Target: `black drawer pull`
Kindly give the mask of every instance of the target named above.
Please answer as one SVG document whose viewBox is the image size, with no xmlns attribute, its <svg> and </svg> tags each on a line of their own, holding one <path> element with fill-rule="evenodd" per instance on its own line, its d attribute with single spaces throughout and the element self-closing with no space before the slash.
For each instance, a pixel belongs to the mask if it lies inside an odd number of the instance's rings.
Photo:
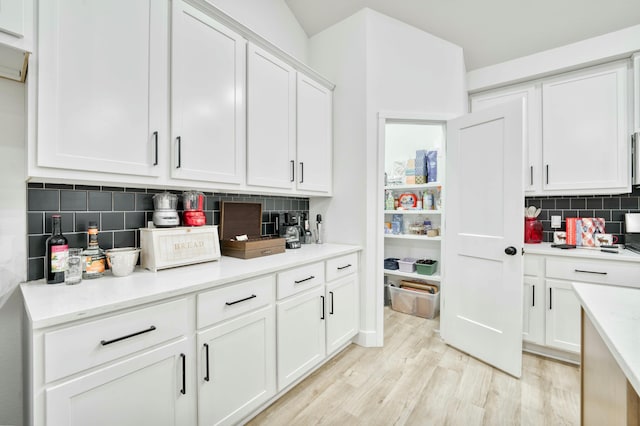
<svg viewBox="0 0 640 426">
<path fill-rule="evenodd" d="M 329 292 L 329 293 L 331 297 L 331 305 L 330 312 L 329 312 L 332 316 L 334 313 L 334 294 L 333 292 Z"/>
<path fill-rule="evenodd" d="M 322 300 L 322 315 L 320 319 L 323 320 L 325 319 L 325 298 L 324 296 L 320 296 Z"/>
<path fill-rule="evenodd" d="M 351 264 L 347 264 L 347 265 L 339 267 L 337 267 L 337 270 L 342 270 L 348 268 L 352 266 Z"/>
<path fill-rule="evenodd" d="M 227 302 L 225 303 L 228 307 L 229 306 L 246 301 L 258 297 L 254 294 L 251 295 L 251 296 L 238 300 L 231 302 Z"/>
<path fill-rule="evenodd" d="M 186 355 L 182 353 L 181 352 L 180 356 L 182 359 L 182 387 L 180 391 L 181 394 L 186 394 Z"/>
<path fill-rule="evenodd" d="M 549 288 L 549 310 L 552 310 L 552 288 Z"/>
<path fill-rule="evenodd" d="M 316 277 L 314 276 L 310 276 L 304 279 L 300 280 L 298 280 L 294 281 L 295 284 L 297 284 L 314 279 Z"/>
<path fill-rule="evenodd" d="M 204 345 L 205 351 L 206 361 L 205 359 L 206 370 L 206 374 L 204 378 L 204 380 L 208 382 L 210 380 L 209 367 L 209 346 L 206 342 Z"/>
<path fill-rule="evenodd" d="M 532 307 L 535 307 L 535 285 L 532 285 Z"/>
<path fill-rule="evenodd" d="M 592 271 L 584 270 L 574 269 L 575 272 L 582 273 L 586 273 L 602 275 L 607 275 L 607 272 Z"/>
<path fill-rule="evenodd" d="M 147 329 L 123 336 L 110 340 L 101 340 L 100 345 L 104 346 L 124 340 L 133 337 L 150 332 L 156 330 L 156 327 L 152 325 Z"/>
</svg>

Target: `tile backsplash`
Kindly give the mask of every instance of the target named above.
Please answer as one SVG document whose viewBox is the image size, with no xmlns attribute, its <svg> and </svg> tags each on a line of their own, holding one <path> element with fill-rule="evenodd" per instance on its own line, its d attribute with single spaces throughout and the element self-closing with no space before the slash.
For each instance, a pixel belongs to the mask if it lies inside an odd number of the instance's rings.
<svg viewBox="0 0 640 426">
<path fill-rule="evenodd" d="M 542 222 L 544 229 L 544 241 L 553 242 L 553 230 L 551 226 L 551 215 L 559 215 L 562 219 L 561 228 L 556 230 L 565 231 L 565 219 L 569 217 L 600 217 L 605 219 L 605 226 L 606 232 L 618 236 L 620 242 L 624 242 L 623 235 L 625 231 L 624 226 L 624 213 L 640 213 L 640 189 L 634 188 L 632 192 L 628 194 L 593 196 L 563 196 L 559 197 L 543 196 L 525 198 L 525 206 L 539 206 L 542 210 L 538 218 Z"/>
<path fill-rule="evenodd" d="M 97 222 L 99 229 L 99 245 L 104 249 L 119 247 L 139 246 L 139 228 L 146 227 L 147 222 L 152 220 L 153 208 L 152 196 L 164 190 L 71 184 L 29 183 L 27 190 L 28 260 L 28 280 L 35 280 L 44 278 L 45 242 L 51 233 L 51 214 L 61 214 L 62 230 L 71 247 L 87 247 L 87 228 L 90 221 Z M 206 197 L 205 212 L 208 224 L 220 225 L 220 201 L 233 201 L 262 203 L 262 235 L 272 235 L 276 233 L 275 218 L 286 212 L 309 212 L 309 198 L 287 197 L 205 192 Z M 178 201 L 178 210 L 182 211 L 182 202 Z M 183 191 L 169 191 L 179 195 Z"/>
</svg>

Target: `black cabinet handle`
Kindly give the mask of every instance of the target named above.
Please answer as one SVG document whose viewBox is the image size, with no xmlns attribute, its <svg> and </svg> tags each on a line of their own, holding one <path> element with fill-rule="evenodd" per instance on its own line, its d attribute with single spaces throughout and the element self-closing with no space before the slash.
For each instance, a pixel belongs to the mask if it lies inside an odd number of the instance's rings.
<svg viewBox="0 0 640 426">
<path fill-rule="evenodd" d="M 300 162 L 301 174 L 300 183 L 303 183 L 304 181 L 304 163 L 302 162 Z"/>
<path fill-rule="evenodd" d="M 294 281 L 295 284 L 297 284 L 314 279 L 316 277 L 314 276 L 310 276 L 304 279 L 300 280 L 298 280 Z"/>
<path fill-rule="evenodd" d="M 152 325 L 147 329 L 136 332 L 110 340 L 101 340 L 100 345 L 104 346 L 124 340 L 133 337 L 150 332 L 156 330 L 156 327 Z"/>
<path fill-rule="evenodd" d="M 533 185 L 533 166 L 530 166 L 530 185 Z"/>
<path fill-rule="evenodd" d="M 178 149 L 177 154 L 177 164 L 176 168 L 181 168 L 181 138 L 179 135 L 177 138 L 177 145 Z"/>
<path fill-rule="evenodd" d="M 347 264 L 347 265 L 339 267 L 337 267 L 337 270 L 342 270 L 348 268 L 352 266 L 351 264 Z"/>
<path fill-rule="evenodd" d="M 549 310 L 552 310 L 552 288 L 549 288 Z"/>
<path fill-rule="evenodd" d="M 209 346 L 206 342 L 203 346 L 204 346 L 205 352 L 205 359 L 206 373 L 204 379 L 206 382 L 210 381 L 209 366 Z"/>
<path fill-rule="evenodd" d="M 290 160 L 290 164 L 291 168 L 290 173 L 290 181 L 293 182 L 294 182 L 295 178 L 295 162 L 294 160 Z"/>
<path fill-rule="evenodd" d="M 533 285 L 532 288 L 532 307 L 535 307 L 535 285 Z"/>
<path fill-rule="evenodd" d="M 334 313 L 334 294 L 333 292 L 329 292 L 329 293 L 331 297 L 331 303 L 330 314 L 333 315 Z"/>
<path fill-rule="evenodd" d="M 158 133 L 159 132 L 155 131 L 153 133 L 154 138 L 155 152 L 155 160 L 153 164 L 155 166 L 159 165 L 158 164 Z"/>
<path fill-rule="evenodd" d="M 322 300 L 322 315 L 320 319 L 323 320 L 325 319 L 325 298 L 324 296 L 320 296 Z"/>
<path fill-rule="evenodd" d="M 182 353 L 181 352 L 180 356 L 182 359 L 182 388 L 180 391 L 181 394 L 186 394 L 186 355 Z"/>
<path fill-rule="evenodd" d="M 547 165 L 549 164 L 545 165 L 546 173 L 546 184 L 549 184 L 549 165 Z"/>
<path fill-rule="evenodd" d="M 601 275 L 607 275 L 607 272 L 592 271 L 584 270 L 574 269 L 575 272 L 582 273 L 596 274 Z"/>
<path fill-rule="evenodd" d="M 231 302 L 225 302 L 226 305 L 229 306 L 246 301 L 258 297 L 254 294 L 251 295 L 251 296 L 238 300 Z"/>
</svg>

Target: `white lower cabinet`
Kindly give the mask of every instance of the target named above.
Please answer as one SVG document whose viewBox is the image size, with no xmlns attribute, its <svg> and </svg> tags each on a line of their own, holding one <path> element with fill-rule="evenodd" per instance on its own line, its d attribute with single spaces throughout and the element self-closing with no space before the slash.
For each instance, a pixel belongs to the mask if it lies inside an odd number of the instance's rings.
<svg viewBox="0 0 640 426">
<path fill-rule="evenodd" d="M 581 307 L 578 299 L 571 285 L 571 281 L 564 281 L 547 279 L 545 280 L 547 292 L 546 335 L 545 342 L 547 346 L 572 352 L 580 353 L 580 311 Z"/>
<path fill-rule="evenodd" d="M 325 293 L 323 285 L 319 285 L 314 288 L 303 293 L 292 296 L 277 304 L 277 334 L 278 360 L 277 364 L 278 378 L 278 389 L 282 390 L 325 358 Z"/>
<path fill-rule="evenodd" d="M 178 341 L 130 358 L 118 363 L 92 372 L 51 387 L 46 389 L 46 425 L 105 425 L 136 426 L 144 424 L 179 426 L 193 424 L 192 415 L 196 391 L 190 378 L 193 352 L 191 342 L 184 337 Z"/>
<path fill-rule="evenodd" d="M 253 312 L 198 333 L 197 340 L 199 366 L 198 371 L 198 425 L 213 425 L 234 424 L 276 394 L 275 308 L 273 304 Z"/>
<path fill-rule="evenodd" d="M 544 281 L 538 277 L 525 276 L 523 280 L 524 285 L 523 294 L 523 340 L 540 345 L 544 345 L 545 333 L 544 327 L 545 321 L 545 317 Z"/>
</svg>

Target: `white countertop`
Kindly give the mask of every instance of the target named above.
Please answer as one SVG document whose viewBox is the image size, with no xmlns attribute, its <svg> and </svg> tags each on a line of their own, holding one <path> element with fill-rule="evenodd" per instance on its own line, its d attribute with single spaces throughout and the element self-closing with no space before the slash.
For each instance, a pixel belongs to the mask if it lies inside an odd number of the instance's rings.
<svg viewBox="0 0 640 426">
<path fill-rule="evenodd" d="M 284 253 L 246 260 L 223 256 L 217 261 L 152 272 L 138 267 L 131 275 L 124 277 L 114 277 L 110 274 L 97 279 L 85 280 L 76 285 L 55 284 L 50 286 L 43 280 L 20 284 L 27 313 L 31 321 L 31 327 L 35 329 L 83 318 L 193 292 L 305 264 L 359 251 L 359 246 L 336 244 L 310 244 L 294 250 L 288 250 Z"/>
<path fill-rule="evenodd" d="M 637 393 L 640 394 L 640 357 L 638 353 L 640 349 L 640 289 L 607 285 L 579 283 L 571 283 L 586 313 L 607 346 L 616 361 Z"/>
<path fill-rule="evenodd" d="M 621 261 L 640 262 L 640 254 L 622 248 L 618 249 L 618 253 L 611 253 L 603 252 L 598 249 L 583 248 L 567 249 L 563 249 L 551 247 L 551 243 L 542 243 L 538 244 L 524 244 L 524 250 L 525 254 L 531 254 L 550 255 L 570 257 L 588 258 Z"/>
</svg>

